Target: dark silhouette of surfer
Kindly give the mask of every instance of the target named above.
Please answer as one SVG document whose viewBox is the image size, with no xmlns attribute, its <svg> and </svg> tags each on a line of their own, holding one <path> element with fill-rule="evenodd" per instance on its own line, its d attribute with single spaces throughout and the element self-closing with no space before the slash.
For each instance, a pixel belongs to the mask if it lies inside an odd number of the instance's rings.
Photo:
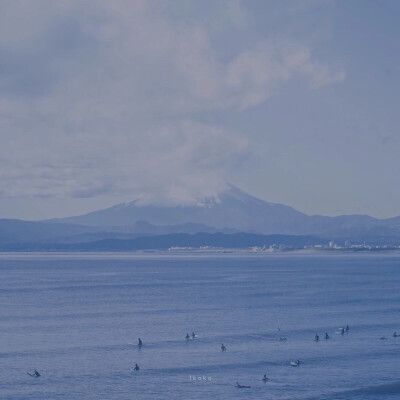
<svg viewBox="0 0 400 400">
<path fill-rule="evenodd" d="M 32 374 L 28 372 L 27 374 L 32 377 L 35 377 L 36 378 L 41 376 L 39 372 L 35 369 L 33 373 Z"/>
</svg>

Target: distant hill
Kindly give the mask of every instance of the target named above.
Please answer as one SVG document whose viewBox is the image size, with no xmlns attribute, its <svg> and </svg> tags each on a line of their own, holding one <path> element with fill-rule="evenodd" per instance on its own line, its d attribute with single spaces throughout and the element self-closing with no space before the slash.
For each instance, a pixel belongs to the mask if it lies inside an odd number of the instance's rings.
<svg viewBox="0 0 400 400">
<path fill-rule="evenodd" d="M 79 216 L 38 222 L 9 219 L 0 219 L 0 244 L 5 248 L 10 248 L 14 245 L 26 248 L 27 243 L 34 248 L 54 248 L 88 249 L 104 247 L 104 249 L 115 246 L 131 248 L 162 245 L 164 239 L 169 246 L 187 246 L 191 244 L 219 246 L 238 246 L 245 247 L 259 245 L 265 239 L 264 235 L 279 235 L 280 240 L 294 240 L 294 236 L 311 238 L 315 244 L 328 240 L 359 242 L 365 241 L 371 244 L 385 244 L 396 245 L 400 244 L 400 217 L 385 219 L 378 219 L 365 215 L 350 215 L 330 217 L 316 215 L 310 216 L 282 204 L 264 202 L 232 186 L 215 197 L 201 199 L 192 205 L 183 206 L 165 206 L 145 205 L 139 200 L 117 205 L 106 209 Z M 196 236 L 201 233 L 216 236 Z M 200 238 L 206 238 L 207 244 L 201 242 Z M 242 244 L 231 241 L 242 239 Z M 228 236 L 217 236 L 222 233 Z"/>
<path fill-rule="evenodd" d="M 88 226 L 64 223 L 51 223 L 19 220 L 15 219 L 0 219 L 0 243 L 32 243 L 37 242 L 50 243 L 54 242 L 61 243 L 72 243 L 97 241 L 105 239 L 132 239 L 140 236 L 157 235 L 173 233 L 183 233 L 192 234 L 200 232 L 209 233 L 216 233 L 218 230 L 203 224 L 187 223 L 186 224 L 162 226 L 154 225 L 144 221 L 139 221 L 130 226 Z M 222 229 L 222 233 L 234 233 L 238 231 L 233 229 Z"/>
<path fill-rule="evenodd" d="M 325 237 L 333 237 L 360 238 L 368 231 L 368 237 L 393 238 L 400 238 L 400 217 L 385 219 L 378 219 L 365 215 L 346 215 L 334 217 L 329 217 L 317 215 L 310 216 L 285 205 L 263 201 L 252 196 L 231 185 L 228 190 L 224 191 L 217 196 L 198 200 L 196 204 L 184 206 L 165 206 L 143 205 L 139 199 L 79 216 L 51 220 L 50 222 L 109 227 L 126 226 L 131 226 L 140 222 L 158 226 L 171 227 L 164 232 L 160 232 L 160 227 L 156 233 L 170 233 L 177 232 L 177 226 L 187 226 L 192 225 L 193 229 L 184 231 L 189 233 L 204 231 L 198 224 L 209 227 L 207 232 L 218 231 L 228 232 L 228 230 L 269 234 L 312 235 L 317 235 Z"/>
<path fill-rule="evenodd" d="M 0 219 L 0 243 L 5 242 L 50 241 L 57 237 L 77 235 L 98 230 L 97 228 L 61 223 L 50 224 L 43 222 L 26 221 L 14 219 Z"/>
<path fill-rule="evenodd" d="M 131 226 L 125 228 L 131 233 L 144 234 L 142 233 L 158 235 L 162 234 L 179 233 L 184 233 L 193 234 L 201 232 L 204 233 L 215 233 L 219 232 L 226 233 L 237 233 L 238 230 L 230 228 L 225 228 L 219 229 L 200 223 L 195 223 L 189 222 L 181 224 L 171 225 L 155 225 L 145 221 L 140 220 L 136 222 Z M 103 229 L 107 229 L 106 227 Z"/>
<path fill-rule="evenodd" d="M 197 248 L 206 247 L 231 248 L 231 249 L 246 248 L 257 246 L 264 246 L 268 247 L 274 244 L 288 247 L 289 248 L 303 248 L 304 246 L 317 244 L 326 245 L 328 240 L 305 236 L 283 235 L 262 235 L 243 233 L 229 234 L 217 233 L 213 234 L 205 233 L 197 233 L 193 235 L 180 233 L 182 234 L 174 234 L 151 236 L 143 236 L 128 240 L 120 239 L 107 239 L 90 242 L 68 243 L 6 243 L 0 244 L 0 251 L 124 251 L 147 250 L 166 250 L 172 247 Z"/>
</svg>

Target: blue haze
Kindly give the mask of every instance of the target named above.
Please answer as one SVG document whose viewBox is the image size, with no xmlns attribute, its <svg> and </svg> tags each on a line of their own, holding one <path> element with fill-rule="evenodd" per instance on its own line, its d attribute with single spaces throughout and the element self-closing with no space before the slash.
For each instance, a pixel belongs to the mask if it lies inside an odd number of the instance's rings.
<svg viewBox="0 0 400 400">
<path fill-rule="evenodd" d="M 0 396 L 4 400 L 31 399 L 180 399 L 331 399 L 353 400 L 398 399 L 400 392 L 398 361 L 400 338 L 392 338 L 393 331 L 400 330 L 399 312 L 400 306 L 400 258 L 394 255 L 298 256 L 294 255 L 196 256 L 176 256 L 25 254 L 1 254 L 0 259 Z M 332 336 L 329 341 L 313 342 L 315 332 L 322 336 L 326 330 Z M 348 323 L 351 331 L 342 337 L 334 331 Z M 210 381 L 192 382 L 189 375 L 212 377 Z M 43 375 L 37 380 L 25 373 L 36 368 Z M 200 334 L 197 340 L 185 341 L 186 332 Z M 289 362 L 299 358 L 303 363 L 299 368 L 291 368 Z M 252 386 L 252 389 L 235 389 L 235 381 Z M 142 368 L 137 374 L 130 371 L 136 362 Z M 145 344 L 140 351 L 136 346 L 138 336 Z M 271 380 L 265 384 L 260 380 L 264 372 Z M 226 344 L 227 352 L 221 354 L 220 343 Z M 288 337 L 287 343 L 278 341 L 280 336 Z"/>
</svg>

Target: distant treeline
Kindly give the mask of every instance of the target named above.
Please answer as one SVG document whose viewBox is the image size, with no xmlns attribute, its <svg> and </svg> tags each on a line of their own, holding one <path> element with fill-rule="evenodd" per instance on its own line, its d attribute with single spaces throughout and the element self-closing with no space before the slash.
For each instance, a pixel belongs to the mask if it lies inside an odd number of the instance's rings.
<svg viewBox="0 0 400 400">
<path fill-rule="evenodd" d="M 180 247 L 199 248 L 208 246 L 222 248 L 233 248 L 237 249 L 241 248 L 258 247 L 269 247 L 273 245 L 289 248 L 297 249 L 315 245 L 328 245 L 328 240 L 310 236 L 284 235 L 266 235 L 246 233 L 225 234 L 223 233 L 199 233 L 193 234 L 178 233 L 153 236 L 143 236 L 132 239 L 105 239 L 91 242 L 73 243 L 53 243 L 49 242 L 33 243 L 0 243 L 0 251 L 124 251 L 147 250 L 166 250 L 172 247 Z"/>
</svg>

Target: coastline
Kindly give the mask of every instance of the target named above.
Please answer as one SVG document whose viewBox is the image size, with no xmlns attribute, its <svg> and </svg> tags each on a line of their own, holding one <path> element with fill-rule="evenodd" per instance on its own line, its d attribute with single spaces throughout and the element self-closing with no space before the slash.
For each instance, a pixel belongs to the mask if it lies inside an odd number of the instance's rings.
<svg viewBox="0 0 400 400">
<path fill-rule="evenodd" d="M 144 250 L 122 251 L 30 251 L 0 251 L 0 259 L 15 258 L 25 258 L 29 257 L 36 258 L 65 258 L 126 258 L 155 257 L 159 258 L 188 257 L 216 257 L 231 256 L 238 257 L 242 256 L 259 257 L 271 257 L 276 256 L 280 257 L 287 256 L 341 256 L 364 255 L 400 255 L 400 248 L 382 249 L 364 249 L 360 250 L 346 249 L 297 249 L 269 251 L 255 251 L 248 249 L 236 249 L 216 248 L 214 249 L 191 249 L 169 250 Z"/>
</svg>

